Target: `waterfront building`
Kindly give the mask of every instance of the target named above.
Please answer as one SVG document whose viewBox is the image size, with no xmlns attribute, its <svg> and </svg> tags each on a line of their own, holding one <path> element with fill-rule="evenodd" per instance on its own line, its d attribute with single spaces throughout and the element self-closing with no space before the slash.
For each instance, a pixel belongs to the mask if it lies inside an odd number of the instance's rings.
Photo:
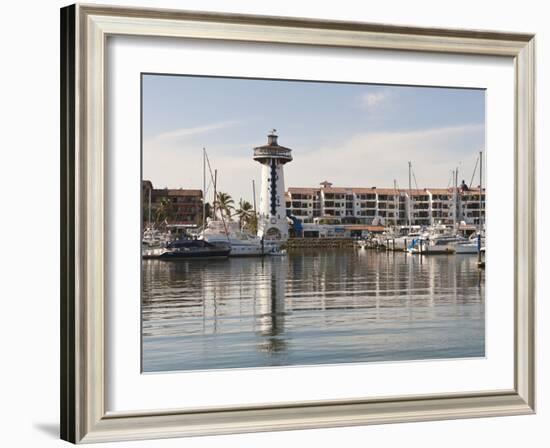
<svg viewBox="0 0 550 448">
<path fill-rule="evenodd" d="M 304 222 L 313 222 L 313 219 L 321 216 L 321 204 L 320 189 L 310 188 L 292 188 L 285 193 L 286 207 L 293 210 L 293 215 L 297 217 Z"/>
<path fill-rule="evenodd" d="M 468 225 L 478 225 L 480 212 L 479 189 L 468 189 L 464 184 L 459 188 L 434 188 L 414 189 L 346 187 L 336 187 L 328 181 L 323 181 L 318 188 L 300 187 L 289 187 L 285 197 L 288 214 L 307 224 L 340 224 L 385 225 L 413 225 L 428 226 L 438 223 L 449 225 L 464 223 Z M 481 205 L 482 223 L 485 215 L 485 191 L 483 191 Z"/>
<path fill-rule="evenodd" d="M 468 224 L 474 224 L 479 225 L 481 217 L 481 223 L 485 223 L 485 188 L 481 193 L 481 203 L 480 200 L 480 189 L 479 186 L 475 189 L 469 189 L 460 191 L 459 210 L 460 219 Z"/>
<path fill-rule="evenodd" d="M 430 207 L 430 214 L 432 223 L 439 223 L 446 225 L 452 225 L 455 220 L 456 207 L 455 209 L 454 205 L 456 203 L 455 196 L 455 190 L 452 188 L 430 188 L 428 190 L 431 196 Z"/>
<path fill-rule="evenodd" d="M 337 217 L 344 218 L 346 215 L 346 197 L 347 189 L 343 188 L 333 187 L 330 182 L 325 181 L 321 183 L 320 195 L 321 201 L 320 206 L 321 216 L 326 217 Z"/>
<path fill-rule="evenodd" d="M 158 189 L 154 188 L 152 182 L 145 179 L 142 183 L 143 211 L 143 221 L 146 227 L 149 222 L 158 224 L 159 221 L 171 227 L 195 227 L 201 224 L 202 218 L 202 213 L 203 195 L 202 190 L 194 189 L 167 189 L 169 188 Z"/>
<path fill-rule="evenodd" d="M 412 225 L 418 225 L 427 226 L 433 224 L 431 214 L 431 195 L 427 189 L 409 189 L 405 191 L 406 198 L 408 221 Z"/>
<path fill-rule="evenodd" d="M 284 173 L 284 165 L 292 160 L 291 149 L 279 145 L 277 139 L 278 139 L 275 128 L 268 136 L 268 141 L 266 145 L 255 147 L 253 156 L 254 160 L 261 164 L 261 182 L 260 197 L 258 215 L 258 236 L 266 240 L 281 241 L 286 241 L 288 238 L 288 227 L 285 196 Z"/>
<path fill-rule="evenodd" d="M 401 191 L 395 189 L 379 188 L 371 189 L 371 196 L 374 191 L 376 198 L 376 206 L 375 210 L 371 210 L 371 214 L 378 218 L 378 220 L 388 225 L 396 225 L 402 222 L 406 219 L 406 211 L 405 207 L 406 199 L 406 194 Z"/>
</svg>

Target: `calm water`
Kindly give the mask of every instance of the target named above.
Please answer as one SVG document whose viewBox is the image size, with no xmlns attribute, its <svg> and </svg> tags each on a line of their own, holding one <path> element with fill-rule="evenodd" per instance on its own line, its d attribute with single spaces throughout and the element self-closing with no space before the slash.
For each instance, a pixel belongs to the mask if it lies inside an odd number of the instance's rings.
<svg viewBox="0 0 550 448">
<path fill-rule="evenodd" d="M 152 260 L 143 261 L 142 327 L 143 341 L 143 372 L 159 371 L 382 361 L 485 356 L 484 272 L 478 270 L 475 255 L 422 257 L 372 251 L 334 250 L 316 251 L 308 250 L 290 253 L 285 257 L 245 258 L 167 262 Z"/>
</svg>

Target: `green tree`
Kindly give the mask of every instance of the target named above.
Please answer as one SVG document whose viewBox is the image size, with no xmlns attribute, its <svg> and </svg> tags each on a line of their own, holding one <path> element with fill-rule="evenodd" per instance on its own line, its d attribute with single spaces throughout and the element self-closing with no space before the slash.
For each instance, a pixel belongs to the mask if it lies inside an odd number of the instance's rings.
<svg viewBox="0 0 550 448">
<path fill-rule="evenodd" d="M 252 212 L 252 213 L 245 225 L 245 229 L 249 231 L 250 233 L 255 234 L 257 233 L 258 225 L 258 217 L 256 213 Z"/>
<path fill-rule="evenodd" d="M 234 201 L 229 194 L 222 192 L 218 192 L 216 196 L 216 209 L 219 210 L 229 218 L 231 217 L 231 212 L 234 208 Z"/>
<path fill-rule="evenodd" d="M 240 199 L 238 207 L 236 213 L 239 218 L 239 223 L 241 228 L 248 225 L 253 217 L 254 216 L 254 212 L 252 204 L 246 200 Z"/>
<path fill-rule="evenodd" d="M 162 225 L 163 223 L 171 221 L 173 217 L 174 212 L 174 208 L 172 202 L 167 198 L 162 198 L 159 204 L 156 208 L 155 213 L 155 220 L 156 224 Z"/>
<path fill-rule="evenodd" d="M 213 218 L 213 210 L 212 206 L 208 201 L 205 205 L 205 218 Z"/>
</svg>

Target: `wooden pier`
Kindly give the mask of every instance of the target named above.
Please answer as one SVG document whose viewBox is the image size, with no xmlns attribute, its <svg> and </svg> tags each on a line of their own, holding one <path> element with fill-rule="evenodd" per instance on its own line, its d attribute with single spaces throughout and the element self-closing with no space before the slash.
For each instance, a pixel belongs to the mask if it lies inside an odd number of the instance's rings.
<svg viewBox="0 0 550 448">
<path fill-rule="evenodd" d="M 325 248 L 340 249 L 352 249 L 356 247 L 354 238 L 330 238 L 291 238 L 285 243 L 284 248 L 288 250 L 299 249 L 315 249 L 320 248 L 327 249 Z"/>
</svg>

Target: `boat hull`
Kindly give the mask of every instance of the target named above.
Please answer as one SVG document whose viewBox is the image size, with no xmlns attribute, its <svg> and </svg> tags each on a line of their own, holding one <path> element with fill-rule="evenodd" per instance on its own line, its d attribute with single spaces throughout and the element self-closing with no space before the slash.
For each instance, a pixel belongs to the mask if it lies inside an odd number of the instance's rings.
<svg viewBox="0 0 550 448">
<path fill-rule="evenodd" d="M 203 240 L 213 244 L 228 244 L 231 248 L 229 255 L 231 257 L 245 257 L 262 256 L 269 250 L 267 245 L 262 246 L 260 240 L 254 241 L 255 240 L 244 241 L 234 238 L 228 238 L 225 236 L 220 237 L 208 235 Z"/>
<path fill-rule="evenodd" d="M 142 258 L 149 259 L 173 260 L 184 259 L 197 259 L 225 257 L 229 256 L 231 248 L 228 244 L 212 244 L 204 241 L 184 239 L 181 239 L 170 243 L 165 248 L 157 249 L 142 250 Z"/>
<path fill-rule="evenodd" d="M 409 252 L 414 254 L 427 255 L 439 255 L 452 254 L 454 253 L 454 249 L 452 247 L 448 246 L 443 246 L 445 247 L 426 247 L 422 248 L 422 250 L 416 247 L 410 250 Z"/>
<path fill-rule="evenodd" d="M 478 252 L 478 248 L 477 244 L 466 244 L 462 245 L 458 244 L 460 245 L 456 245 L 454 249 L 456 254 L 477 254 Z"/>
<path fill-rule="evenodd" d="M 200 252 L 185 252 L 181 251 L 175 252 L 168 251 L 161 254 L 155 257 L 155 258 L 163 260 L 195 259 L 213 258 L 224 257 L 228 257 L 231 251 L 227 249 L 223 250 L 219 250 L 215 250 Z"/>
</svg>

